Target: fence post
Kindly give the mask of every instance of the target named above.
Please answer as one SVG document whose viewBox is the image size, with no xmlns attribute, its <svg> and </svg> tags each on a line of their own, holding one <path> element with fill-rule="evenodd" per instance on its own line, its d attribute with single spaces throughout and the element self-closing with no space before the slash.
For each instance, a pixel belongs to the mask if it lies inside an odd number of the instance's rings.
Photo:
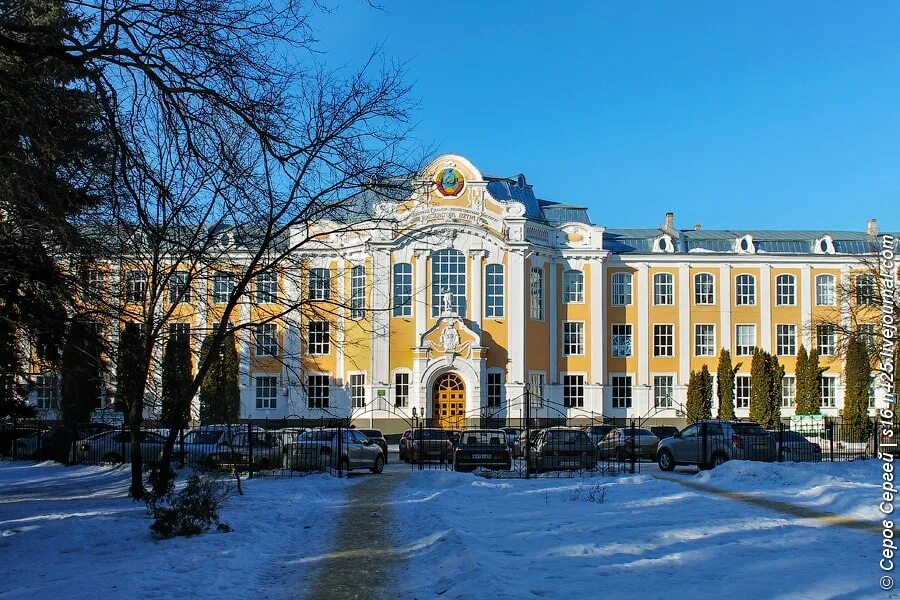
<svg viewBox="0 0 900 600">
<path fill-rule="evenodd" d="M 531 421 L 530 417 L 531 399 L 531 394 L 530 383 L 525 383 L 525 399 L 524 414 L 526 433 L 526 446 L 527 448 L 528 434 L 528 430 Z M 526 479 L 530 479 L 530 475 L 528 466 L 529 464 L 530 454 L 531 453 L 527 453 L 526 460 Z"/>
<path fill-rule="evenodd" d="M 247 427 L 248 449 L 248 478 L 251 479 L 253 478 L 253 429 L 252 420 L 248 420 Z"/>
<path fill-rule="evenodd" d="M 778 445 L 777 462 L 783 462 L 784 440 L 784 436 L 785 428 L 784 423 L 780 423 L 779 428 L 779 438 Z"/>
<path fill-rule="evenodd" d="M 698 458 L 698 465 L 707 465 L 708 445 L 708 431 L 707 422 L 704 421 L 700 423 L 701 440 L 700 455 Z"/>
<path fill-rule="evenodd" d="M 631 420 L 630 424 L 631 442 L 632 446 L 630 454 L 630 475 L 635 473 L 637 445 L 635 424 L 634 420 Z M 627 442 L 626 447 L 627 449 Z"/>
<path fill-rule="evenodd" d="M 826 424 L 827 439 L 829 443 L 830 462 L 834 462 L 834 424 L 832 421 L 828 421 Z"/>
<path fill-rule="evenodd" d="M 879 433 L 880 424 L 877 418 L 874 422 L 873 431 L 873 457 L 877 457 L 879 450 L 879 445 L 880 431 Z"/>
<path fill-rule="evenodd" d="M 18 441 L 19 435 L 17 427 L 17 420 L 15 416 L 13 416 L 12 421 L 12 437 L 11 435 L 12 442 L 11 455 L 14 460 L 17 459 L 17 451 Z"/>
<path fill-rule="evenodd" d="M 180 437 L 180 441 L 179 445 L 180 449 L 180 465 L 183 469 L 185 465 L 185 451 L 184 432 L 184 428 L 181 427 L 179 437 Z"/>
</svg>

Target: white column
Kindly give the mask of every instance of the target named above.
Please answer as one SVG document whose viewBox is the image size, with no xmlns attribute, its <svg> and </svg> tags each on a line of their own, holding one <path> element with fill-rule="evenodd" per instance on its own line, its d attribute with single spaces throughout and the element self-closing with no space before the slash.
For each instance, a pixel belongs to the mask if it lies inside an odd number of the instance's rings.
<svg viewBox="0 0 900 600">
<path fill-rule="evenodd" d="M 509 309 L 507 318 L 509 346 L 509 383 L 507 387 L 507 398 L 513 399 L 522 395 L 526 378 L 525 358 L 526 354 L 526 342 L 525 338 L 526 318 L 525 309 L 527 301 L 525 290 L 526 282 L 524 248 L 518 248 L 507 253 L 509 276 L 507 288 L 508 305 Z M 510 416 L 515 417 L 519 416 L 510 410 Z"/>
<path fill-rule="evenodd" d="M 241 390 L 240 396 L 242 400 L 242 412 L 241 417 L 245 417 L 253 412 L 255 408 L 255 404 L 251 402 L 251 393 L 253 389 L 253 382 L 250 371 L 250 358 L 253 351 L 252 343 L 253 337 L 253 332 L 249 329 L 243 329 L 239 335 L 240 349 L 240 373 L 239 378 Z M 240 324 L 246 324 L 251 321 L 250 310 L 250 303 L 245 300 L 241 300 L 240 309 Z"/>
<path fill-rule="evenodd" d="M 771 265 L 765 264 L 760 267 L 758 298 L 758 305 L 760 313 L 760 323 L 761 327 L 760 338 L 760 347 L 767 352 L 774 353 L 774 348 L 772 342 L 772 333 L 771 292 Z"/>
<path fill-rule="evenodd" d="M 633 297 L 636 301 L 638 318 L 636 339 L 639 340 L 639 347 L 635 385 L 647 384 L 649 379 L 649 357 L 653 346 L 649 328 L 649 296 L 651 292 L 649 285 L 649 271 L 647 263 L 642 263 L 638 266 L 636 284 L 633 290 Z"/>
<path fill-rule="evenodd" d="M 470 311 L 470 318 L 474 326 L 474 330 L 480 335 L 482 330 L 483 306 L 483 296 L 484 260 L 487 255 L 487 251 L 483 249 L 473 249 L 469 251 L 472 258 L 472 271 L 470 279 L 470 287 L 471 293 L 469 297 Z"/>
<path fill-rule="evenodd" d="M 349 262 L 345 259 L 341 259 L 337 261 L 337 294 L 340 305 L 337 309 L 336 314 L 336 368 L 336 372 L 333 377 L 333 381 L 338 380 L 342 387 L 346 387 L 347 382 L 345 376 L 344 365 L 345 365 L 347 312 L 345 307 L 350 303 L 346 291 L 346 278 L 351 267 Z"/>
<path fill-rule="evenodd" d="M 373 288 L 372 298 L 374 310 L 372 320 L 373 327 L 371 380 L 374 385 L 387 385 L 389 381 L 389 338 L 390 330 L 389 323 L 390 317 L 389 308 L 391 303 L 390 286 L 390 250 L 385 247 L 375 247 L 372 254 L 373 266 Z"/>
<path fill-rule="evenodd" d="M 416 248 L 414 252 L 416 258 L 415 273 L 413 284 L 413 306 L 416 328 L 416 337 L 420 336 L 425 332 L 429 307 L 429 283 L 427 278 L 430 253 L 429 249 Z"/>
<path fill-rule="evenodd" d="M 547 274 L 547 294 L 546 292 L 549 344 L 549 368 L 548 378 L 550 383 L 560 383 L 558 373 L 559 339 L 558 301 L 557 284 L 557 265 L 552 259 L 545 264 L 545 271 Z"/>
<path fill-rule="evenodd" d="M 732 351 L 732 329 L 731 316 L 732 298 L 731 294 L 732 286 L 731 265 L 722 265 L 719 271 L 719 279 L 718 283 L 719 291 L 720 319 L 721 327 L 719 343 L 721 347 Z"/>
<path fill-rule="evenodd" d="M 800 298 L 801 320 L 800 326 L 802 343 L 808 351 L 812 346 L 812 334 L 811 330 L 812 316 L 812 300 L 814 292 L 812 285 L 812 270 L 809 265 L 805 264 L 801 266 L 800 283 Z"/>
<path fill-rule="evenodd" d="M 587 299 L 591 308 L 589 325 L 590 337 L 590 361 L 591 371 L 589 381 L 599 385 L 596 392 L 590 409 L 599 413 L 603 413 L 604 407 L 603 387 L 607 381 L 606 368 L 606 358 L 607 348 L 606 344 L 608 323 L 607 312 L 608 302 L 604 292 L 605 288 L 606 271 L 602 258 L 590 262 L 590 291 Z"/>
<path fill-rule="evenodd" d="M 690 318 L 690 270 L 688 264 L 681 264 L 678 270 L 678 291 L 677 295 L 679 322 L 678 326 L 679 346 L 678 344 L 679 362 L 678 383 L 684 383 L 688 381 L 690 370 L 690 359 L 693 334 Z"/>
</svg>

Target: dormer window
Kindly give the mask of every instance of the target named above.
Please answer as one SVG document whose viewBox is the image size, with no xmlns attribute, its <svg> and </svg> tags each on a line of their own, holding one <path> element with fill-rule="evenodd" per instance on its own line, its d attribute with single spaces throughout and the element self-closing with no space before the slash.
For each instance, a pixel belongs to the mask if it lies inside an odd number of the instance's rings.
<svg viewBox="0 0 900 600">
<path fill-rule="evenodd" d="M 671 236 L 665 234 L 658 237 L 654 240 L 653 249 L 653 253 L 673 253 L 675 248 Z"/>
<path fill-rule="evenodd" d="M 815 240 L 813 250 L 815 254 L 835 254 L 835 249 L 833 240 L 830 235 L 826 235 Z"/>
<path fill-rule="evenodd" d="M 735 252 L 742 254 L 752 254 L 756 253 L 755 243 L 751 235 L 748 234 L 736 239 L 735 244 Z"/>
</svg>

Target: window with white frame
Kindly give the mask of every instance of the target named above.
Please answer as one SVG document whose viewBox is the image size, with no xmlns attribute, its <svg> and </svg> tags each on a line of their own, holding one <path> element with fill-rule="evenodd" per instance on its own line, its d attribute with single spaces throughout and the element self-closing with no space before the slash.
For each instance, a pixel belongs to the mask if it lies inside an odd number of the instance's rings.
<svg viewBox="0 0 900 600">
<path fill-rule="evenodd" d="M 487 374 L 487 407 L 500 407 L 502 402 L 503 373 L 498 371 L 489 371 Z"/>
<path fill-rule="evenodd" d="M 858 324 L 858 335 L 869 353 L 874 353 L 877 346 L 877 329 L 875 324 Z"/>
<path fill-rule="evenodd" d="M 533 320 L 544 320 L 544 269 L 535 267 L 531 269 L 530 288 L 530 318 Z"/>
<path fill-rule="evenodd" d="M 654 275 L 653 284 L 654 294 L 653 296 L 655 305 L 674 305 L 674 279 L 671 273 L 659 273 Z"/>
<path fill-rule="evenodd" d="M 147 273 L 141 270 L 131 270 L 126 273 L 126 301 L 132 303 L 142 303 L 145 297 L 147 289 Z"/>
<path fill-rule="evenodd" d="M 611 302 L 613 306 L 623 306 L 630 305 L 632 301 L 632 274 L 627 272 L 617 272 L 612 275 L 612 285 Z"/>
<path fill-rule="evenodd" d="M 308 283 L 309 287 L 308 292 L 308 299 L 315 301 L 325 301 L 330 300 L 331 294 L 331 271 L 327 268 L 311 268 L 309 271 Z"/>
<path fill-rule="evenodd" d="M 671 375 L 655 375 L 653 379 L 654 401 L 654 406 L 661 409 L 668 408 L 672 408 L 674 404 L 674 377 Z"/>
<path fill-rule="evenodd" d="M 632 355 L 632 324 L 612 324 L 611 343 L 612 357 L 628 357 Z"/>
<path fill-rule="evenodd" d="M 189 303 L 191 300 L 190 288 L 188 284 L 188 272 L 179 270 L 172 273 L 169 280 L 168 290 L 169 292 L 169 301 L 171 304 L 184 303 Z"/>
<path fill-rule="evenodd" d="M 565 321 L 563 324 L 563 354 L 567 356 L 584 354 L 584 322 Z"/>
<path fill-rule="evenodd" d="M 754 353 L 756 346 L 756 328 L 755 324 L 741 324 L 736 326 L 735 347 L 735 352 L 736 356 L 749 356 Z"/>
<path fill-rule="evenodd" d="M 821 274 L 816 277 L 816 305 L 821 306 L 834 306 L 836 303 L 836 279 L 834 275 L 828 274 Z"/>
<path fill-rule="evenodd" d="M 542 407 L 544 403 L 544 394 L 545 374 L 542 372 L 529 372 L 529 378 L 531 401 L 533 407 Z"/>
<path fill-rule="evenodd" d="M 612 396 L 612 404 L 613 408 L 631 408 L 632 404 L 632 378 L 628 375 L 622 376 L 612 376 L 611 380 Z"/>
<path fill-rule="evenodd" d="M 56 410 L 60 408 L 59 377 L 54 374 L 44 374 L 35 376 L 34 382 L 35 400 L 35 406 L 39 409 L 51 409 Z"/>
<path fill-rule="evenodd" d="M 273 323 L 258 324 L 255 329 L 255 343 L 257 356 L 278 356 L 278 344 L 277 325 Z"/>
<path fill-rule="evenodd" d="M 410 389 L 410 372 L 399 371 L 394 373 L 394 403 L 395 407 L 405 408 L 408 405 Z"/>
<path fill-rule="evenodd" d="M 357 408 L 362 408 L 366 406 L 365 395 L 366 375 L 363 373 L 355 373 L 349 375 L 349 382 L 351 402 L 352 407 Z"/>
<path fill-rule="evenodd" d="M 735 301 L 737 306 L 750 305 L 756 305 L 756 297 L 755 276 L 748 274 L 741 274 L 736 277 L 736 292 Z"/>
<path fill-rule="evenodd" d="M 584 303 L 584 275 L 582 271 L 578 270 L 568 270 L 563 273 L 563 303 Z"/>
<path fill-rule="evenodd" d="M 350 316 L 352 320 L 359 320 L 364 318 L 366 306 L 366 278 L 365 267 L 357 265 L 351 269 L 351 285 Z"/>
<path fill-rule="evenodd" d="M 85 287 L 83 295 L 84 302 L 95 302 L 100 300 L 104 296 L 106 285 L 106 273 L 99 269 L 91 269 L 86 272 Z"/>
<path fill-rule="evenodd" d="M 876 288 L 875 277 L 870 274 L 860 274 L 855 277 L 856 287 L 856 300 L 858 305 L 871 305 L 875 304 Z"/>
<path fill-rule="evenodd" d="M 485 275 L 485 316 L 489 318 L 500 318 L 504 317 L 505 311 L 504 298 L 505 300 L 504 281 L 504 265 L 497 263 L 491 263 L 486 266 Z"/>
<path fill-rule="evenodd" d="M 776 354 L 780 356 L 795 356 L 797 351 L 796 344 L 796 325 L 778 324 L 776 327 Z"/>
<path fill-rule="evenodd" d="M 715 324 L 695 324 L 695 356 L 716 356 Z"/>
<path fill-rule="evenodd" d="M 793 275 L 787 274 L 782 274 L 777 276 L 776 281 L 776 305 L 782 306 L 785 305 L 796 305 L 796 279 Z"/>
<path fill-rule="evenodd" d="M 186 338 L 190 341 L 191 328 L 191 324 L 184 322 L 169 323 L 169 338 L 179 337 L 180 338 Z"/>
<path fill-rule="evenodd" d="M 398 317 L 408 317 L 412 315 L 412 296 L 413 292 L 412 265 L 409 263 L 398 263 L 393 266 L 393 316 Z"/>
<path fill-rule="evenodd" d="M 674 326 L 670 324 L 655 324 L 653 333 L 654 347 L 654 356 L 661 357 L 670 357 L 674 355 Z"/>
<path fill-rule="evenodd" d="M 256 409 L 275 409 L 277 406 L 278 376 L 255 376 Z"/>
<path fill-rule="evenodd" d="M 714 276 L 709 273 L 697 273 L 694 278 L 694 288 L 695 304 L 700 305 L 711 305 L 715 304 L 715 291 Z"/>
<path fill-rule="evenodd" d="M 837 379 L 833 376 L 823 376 L 820 380 L 821 406 L 827 408 L 836 408 L 836 389 Z"/>
<path fill-rule="evenodd" d="M 431 257 L 432 271 L 432 316 L 438 317 L 443 310 L 443 298 L 445 293 L 449 293 L 451 298 L 451 306 L 454 312 L 461 316 L 465 316 L 467 304 L 466 285 L 466 258 L 461 251 L 453 249 L 444 249 L 432 253 Z"/>
<path fill-rule="evenodd" d="M 308 328 L 308 353 L 311 355 L 325 355 L 330 353 L 330 324 L 326 321 L 310 321 Z"/>
<path fill-rule="evenodd" d="M 795 406 L 796 396 L 796 377 L 787 375 L 782 378 L 782 391 L 781 406 L 785 408 L 792 408 Z"/>
<path fill-rule="evenodd" d="M 330 400 L 330 375 L 309 374 L 306 378 L 306 387 L 308 403 L 308 408 L 328 408 Z"/>
<path fill-rule="evenodd" d="M 735 378 L 735 403 L 736 408 L 749 408 L 751 391 L 751 377 L 742 375 L 740 375 Z"/>
<path fill-rule="evenodd" d="M 818 354 L 822 356 L 830 356 L 835 354 L 836 350 L 836 330 L 834 325 L 825 324 L 816 326 L 816 345 Z"/>
<path fill-rule="evenodd" d="M 565 407 L 584 407 L 584 375 L 576 374 L 567 374 L 563 376 L 563 402 Z"/>
<path fill-rule="evenodd" d="M 256 295 L 256 302 L 260 304 L 276 304 L 278 301 L 278 279 L 276 273 L 268 272 L 264 272 L 256 275 L 255 279 Z"/>
<path fill-rule="evenodd" d="M 219 271 L 213 274 L 213 303 L 220 304 L 227 303 L 233 293 L 235 286 L 234 277 L 231 273 Z"/>
</svg>

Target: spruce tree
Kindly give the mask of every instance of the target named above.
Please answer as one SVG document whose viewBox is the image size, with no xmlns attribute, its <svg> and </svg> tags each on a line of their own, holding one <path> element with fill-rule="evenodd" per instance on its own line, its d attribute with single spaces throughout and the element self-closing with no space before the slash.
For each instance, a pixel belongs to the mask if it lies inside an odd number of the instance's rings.
<svg viewBox="0 0 900 600">
<path fill-rule="evenodd" d="M 181 429 L 187 427 L 190 415 L 191 398 L 188 397 L 193 378 L 193 369 L 190 345 L 190 339 L 187 334 L 169 335 L 166 345 L 162 364 L 162 397 L 161 418 L 166 427 L 170 429 Z"/>
<path fill-rule="evenodd" d="M 17 375 L 21 372 L 22 362 L 20 339 L 14 327 L 6 320 L 0 317 L 0 422 L 13 419 L 32 418 L 36 416 L 36 409 L 25 401 L 24 389 L 17 381 Z"/>
<path fill-rule="evenodd" d="M 843 422 L 851 441 L 863 441 L 867 438 L 869 429 L 868 406 L 869 391 L 871 371 L 868 352 L 865 343 L 858 334 L 854 333 L 849 338 L 846 349 L 846 359 L 844 377 L 845 382 L 844 397 Z"/>
<path fill-rule="evenodd" d="M 771 378 L 769 370 L 769 359 L 766 353 L 757 347 L 753 355 L 751 366 L 751 386 L 749 415 L 751 419 L 761 425 L 769 419 L 769 405 L 771 394 Z"/>
<path fill-rule="evenodd" d="M 103 386 L 103 374 L 105 367 L 102 356 L 102 340 L 93 323 L 87 322 L 80 318 L 74 318 L 69 326 L 61 358 L 61 415 L 64 422 L 72 424 L 89 422 L 92 409 L 100 407 L 100 396 Z"/>
<path fill-rule="evenodd" d="M 233 334 L 228 334 L 223 341 L 221 348 L 217 349 L 211 360 L 211 365 L 201 384 L 199 396 L 200 408 L 200 420 L 202 424 L 211 424 L 234 423 L 240 418 L 239 359 Z M 212 336 L 208 336 L 204 341 L 200 350 L 203 356 L 212 351 L 210 347 Z"/>
<path fill-rule="evenodd" d="M 768 373 L 770 380 L 769 386 L 770 394 L 766 414 L 765 423 L 759 423 L 764 427 L 768 429 L 775 429 L 780 425 L 781 419 L 781 402 L 783 383 L 783 379 L 785 371 L 783 366 L 781 366 L 776 355 L 769 355 Z"/>
<path fill-rule="evenodd" d="M 691 370 L 687 391 L 687 399 L 685 407 L 686 419 L 689 424 L 697 421 L 703 419 L 703 404 L 700 373 Z"/>
<path fill-rule="evenodd" d="M 795 371 L 795 384 L 796 388 L 795 401 L 795 414 L 799 415 L 808 414 L 812 414 L 812 393 L 808 374 L 809 366 L 809 357 L 804 345 L 802 343 L 797 352 Z"/>
<path fill-rule="evenodd" d="M 819 367 L 819 356 L 817 350 L 813 349 L 809 353 L 805 376 L 808 380 L 809 390 L 809 404 L 810 412 L 806 414 L 816 414 L 820 412 L 821 402 L 821 378 L 823 370 Z"/>
<path fill-rule="evenodd" d="M 718 418 L 727 420 L 734 419 L 735 415 L 734 396 L 734 386 L 736 370 L 732 367 L 731 356 L 729 350 L 723 348 L 720 353 L 717 370 L 717 379 L 716 383 L 719 402 L 718 411 Z"/>
<path fill-rule="evenodd" d="M 712 418 L 713 379 L 708 367 L 704 364 L 701 370 L 699 380 L 701 402 L 700 407 L 700 420 L 707 420 Z"/>
</svg>

